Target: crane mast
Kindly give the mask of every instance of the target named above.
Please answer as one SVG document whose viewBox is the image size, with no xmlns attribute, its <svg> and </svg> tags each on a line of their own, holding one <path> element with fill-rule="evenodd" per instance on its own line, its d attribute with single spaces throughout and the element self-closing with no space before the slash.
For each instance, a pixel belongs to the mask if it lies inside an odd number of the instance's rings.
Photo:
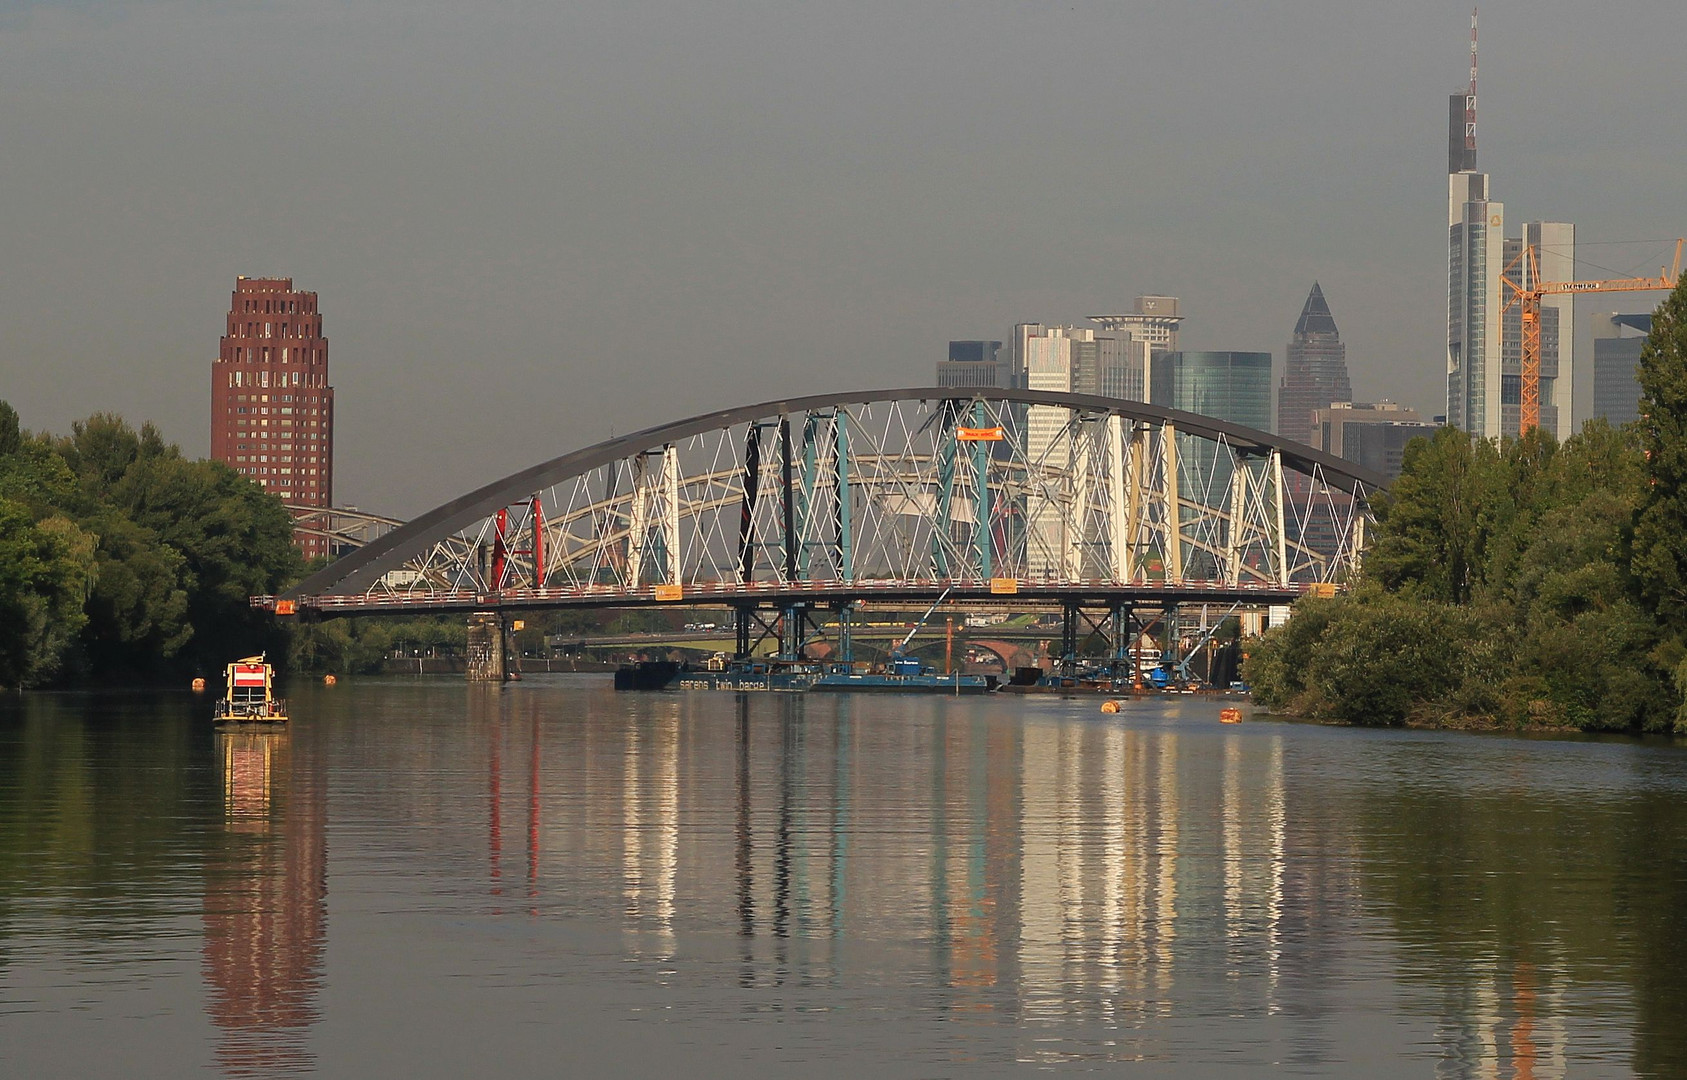
<svg viewBox="0 0 1687 1080">
<path fill-rule="evenodd" d="M 1684 240 L 1677 239 L 1672 267 L 1661 268 L 1659 276 L 1600 280 L 1545 282 L 1539 281 L 1539 256 L 1533 245 L 1528 245 L 1507 265 L 1501 279 L 1511 294 L 1504 309 L 1508 312 L 1514 305 L 1519 308 L 1521 321 L 1521 380 L 1519 436 L 1540 425 L 1540 322 L 1541 298 L 1546 295 L 1583 294 L 1614 292 L 1673 290 L 1679 280 Z"/>
</svg>

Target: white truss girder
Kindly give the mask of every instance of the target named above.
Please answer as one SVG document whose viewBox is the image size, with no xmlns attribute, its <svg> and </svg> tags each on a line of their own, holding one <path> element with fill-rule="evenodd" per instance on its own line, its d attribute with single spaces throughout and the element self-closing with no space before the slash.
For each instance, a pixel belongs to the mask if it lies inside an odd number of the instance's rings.
<svg viewBox="0 0 1687 1080">
<path fill-rule="evenodd" d="M 932 584 L 1006 578 L 1044 584 L 1179 585 L 1190 582 L 1272 585 L 1342 581 L 1362 554 L 1367 512 L 1363 487 L 1351 493 L 1327 482 L 1320 467 L 1286 475 L 1283 454 L 1177 431 L 1171 423 L 1136 419 L 1102 409 L 1022 404 L 983 396 L 956 400 L 892 400 L 775 414 L 641 449 L 537 491 L 543 545 L 507 543 L 534 531 L 532 503 L 514 503 L 505 520 L 503 589 L 547 589 L 646 594 L 654 587 L 891 581 Z M 369 593 L 489 592 L 487 551 L 498 541 L 495 515 L 446 536 L 369 586 Z M 962 429 L 1001 429 L 1001 441 L 964 440 Z M 535 546 L 544 550 L 543 580 L 535 572 Z"/>
</svg>

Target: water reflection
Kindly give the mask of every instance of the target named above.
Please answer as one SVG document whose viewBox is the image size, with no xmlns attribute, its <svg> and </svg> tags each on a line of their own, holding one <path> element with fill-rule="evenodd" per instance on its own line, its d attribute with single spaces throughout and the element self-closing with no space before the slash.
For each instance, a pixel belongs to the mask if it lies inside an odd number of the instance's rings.
<svg viewBox="0 0 1687 1080">
<path fill-rule="evenodd" d="M 215 1057 L 228 1075 L 266 1075 L 314 1068 L 306 1037 L 316 1021 L 326 923 L 326 789 L 308 751 L 296 751 L 287 732 L 228 731 L 217 734 L 224 815 L 221 838 L 211 844 L 205 868 L 203 963 L 208 992 L 206 1011 L 221 1033 Z"/>
<path fill-rule="evenodd" d="M 0 1006 L 50 1019 L 34 1060 L 100 1074 L 77 1018 L 131 1016 L 121 985 L 170 993 L 160 962 L 180 928 L 192 992 L 159 1011 L 211 1020 L 204 1057 L 228 1074 L 371 1071 L 346 1060 L 403 1007 L 417 1040 L 484 1047 L 487 1066 L 529 1061 L 564 1015 L 572 1044 L 622 1058 L 664 1037 L 786 1072 L 791 1059 L 844 1058 L 876 1071 L 942 1075 L 984 1067 L 1142 1060 L 1204 1072 L 1297 1072 L 1462 1078 L 1687 1074 L 1687 979 L 1676 960 L 1687 938 L 1687 756 L 1666 747 L 1341 730 L 1262 723 L 1226 728 L 1203 703 L 1144 703 L 1105 719 L 1084 702 L 616 694 L 597 682 L 535 680 L 505 689 L 444 684 L 373 684 L 300 695 L 293 731 L 212 736 L 176 706 L 96 711 L 45 697 L 0 722 Z M 336 909 L 330 934 L 326 874 L 332 815 Z M 492 1009 L 464 1008 L 461 989 L 503 996 Z M 409 1073 L 452 1076 L 461 1070 L 422 1060 Z"/>
</svg>

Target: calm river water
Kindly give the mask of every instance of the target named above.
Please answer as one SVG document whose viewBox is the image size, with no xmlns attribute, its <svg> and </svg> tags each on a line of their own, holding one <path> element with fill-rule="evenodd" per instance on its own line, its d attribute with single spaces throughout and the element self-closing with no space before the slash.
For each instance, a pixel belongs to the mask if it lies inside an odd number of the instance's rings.
<svg viewBox="0 0 1687 1080">
<path fill-rule="evenodd" d="M 213 733 L 206 700 L 183 695 L 38 695 L 0 699 L 0 1075 L 15 1077 L 654 1075 L 946 1076 L 1130 1068 L 1148 1076 L 1572 1077 L 1687 1074 L 1687 755 L 1679 745 L 1342 729 L 1267 721 L 1220 726 L 1215 702 L 1152 700 L 1105 717 L 1094 700 L 614 693 L 605 677 L 545 676 L 499 690 L 447 680 L 365 681 L 296 690 L 290 731 Z"/>
</svg>

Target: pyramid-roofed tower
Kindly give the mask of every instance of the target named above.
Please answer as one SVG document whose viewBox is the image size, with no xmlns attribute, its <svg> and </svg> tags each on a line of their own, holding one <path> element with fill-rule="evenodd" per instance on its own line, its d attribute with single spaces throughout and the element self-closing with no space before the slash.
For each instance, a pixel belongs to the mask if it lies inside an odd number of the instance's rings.
<svg viewBox="0 0 1687 1080">
<path fill-rule="evenodd" d="M 1315 281 L 1295 328 L 1294 333 L 1297 337 L 1308 334 L 1321 334 L 1340 335 L 1330 311 L 1319 283 Z"/>
<path fill-rule="evenodd" d="M 1279 390 L 1277 434 L 1299 442 L 1317 445 L 1316 433 L 1311 430 L 1312 410 L 1328 407 L 1332 402 L 1353 400 L 1353 393 L 1345 358 L 1345 345 L 1341 342 L 1338 329 L 1319 283 L 1315 281 L 1304 305 L 1287 349 L 1285 371 Z"/>
</svg>

